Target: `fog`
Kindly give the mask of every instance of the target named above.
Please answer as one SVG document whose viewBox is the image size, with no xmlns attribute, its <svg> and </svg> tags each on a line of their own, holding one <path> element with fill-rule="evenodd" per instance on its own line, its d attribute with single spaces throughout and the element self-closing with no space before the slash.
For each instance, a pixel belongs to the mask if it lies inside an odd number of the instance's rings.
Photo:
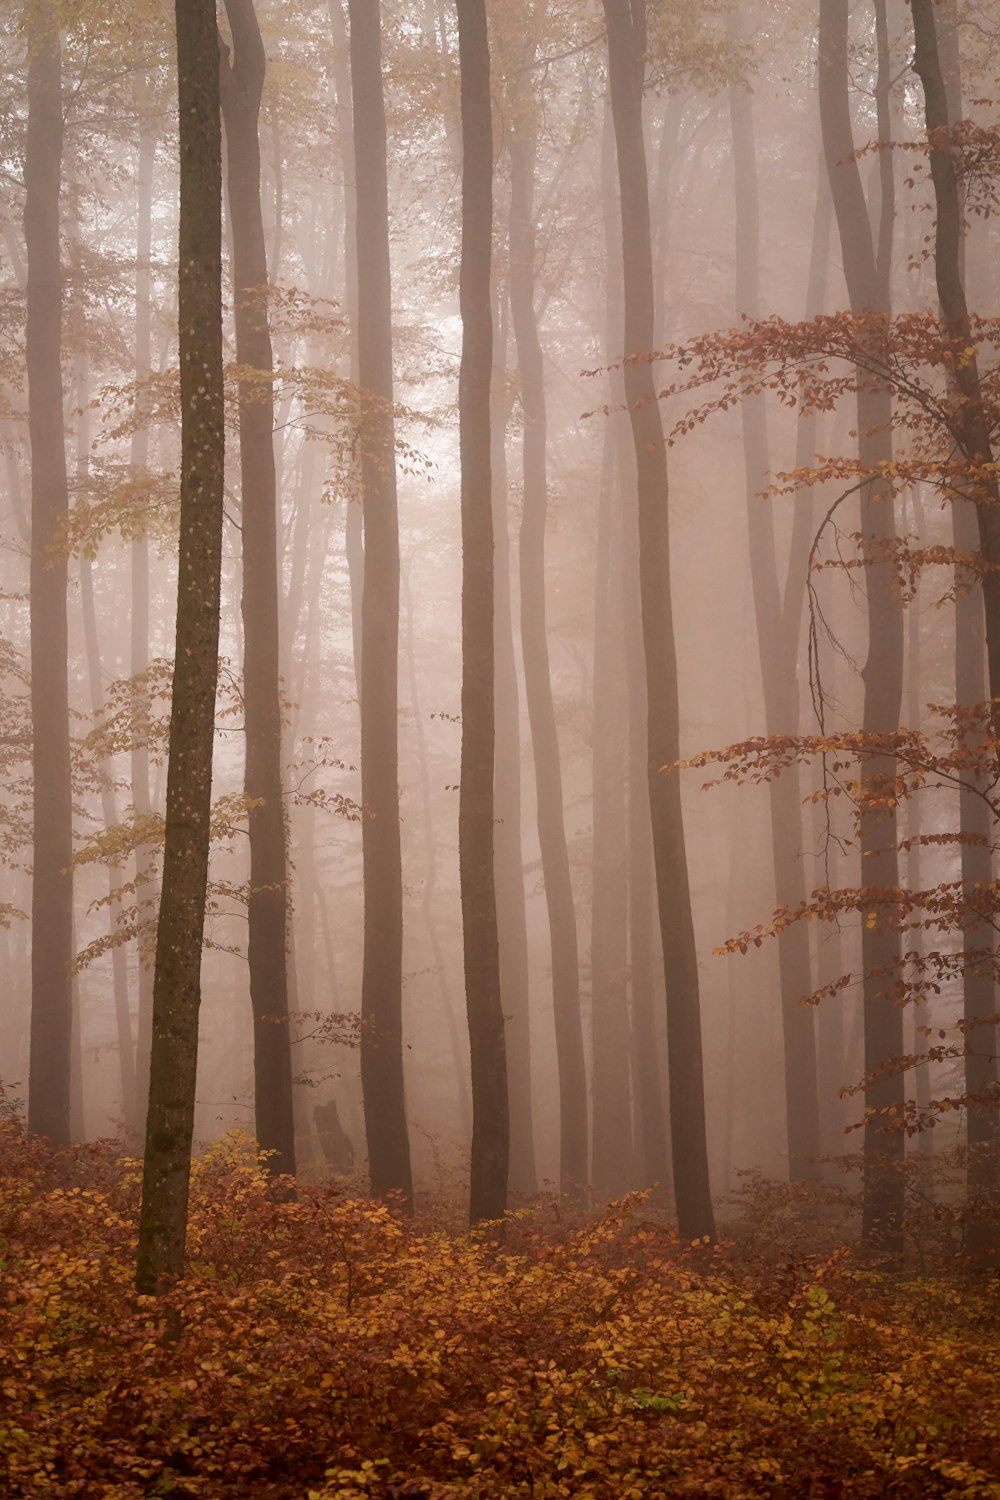
<svg viewBox="0 0 1000 1500">
<path fill-rule="evenodd" d="M 466 1201 L 472 1156 L 473 1219 L 553 1193 L 594 1204 L 654 1186 L 690 1236 L 705 1233 L 747 1176 L 848 1183 L 865 1147 L 866 1227 L 900 1228 L 889 1168 L 996 1138 L 994 813 L 988 526 L 996 404 L 997 232 L 988 159 L 954 149 L 965 212 L 960 253 L 987 447 L 971 440 L 954 317 L 936 343 L 943 248 L 910 8 L 895 0 L 848 8 L 800 3 L 649 5 L 646 37 L 628 6 L 571 0 L 487 4 L 491 110 L 467 67 L 464 127 L 456 7 L 433 0 L 374 4 L 226 0 L 222 32 L 225 471 L 211 831 L 198 1041 L 195 1148 L 240 1129 L 307 1183 L 348 1175 L 363 1192 Z M 182 406 L 178 377 L 178 119 L 172 13 L 89 1 L 61 17 L 4 7 L 0 564 L 0 915 L 2 1103 L 59 1144 L 110 1137 L 140 1156 L 145 1128 L 175 646 Z M 950 118 L 994 130 L 998 37 L 990 6 L 949 0 L 933 7 Z M 474 278 L 486 287 L 493 326 L 486 429 L 471 372 Z M 468 165 L 486 117 L 492 133 L 492 264 L 473 246 L 491 175 Z M 385 114 L 388 222 L 379 210 L 379 42 Z M 265 62 L 259 116 L 253 104 L 256 18 Z M 52 826 L 62 783 L 72 866 Z M 474 1119 L 490 1177 L 477 1205 Z M 58 755 L 68 728 L 72 794 Z M 274 520 L 265 492 L 274 451 Z"/>
</svg>

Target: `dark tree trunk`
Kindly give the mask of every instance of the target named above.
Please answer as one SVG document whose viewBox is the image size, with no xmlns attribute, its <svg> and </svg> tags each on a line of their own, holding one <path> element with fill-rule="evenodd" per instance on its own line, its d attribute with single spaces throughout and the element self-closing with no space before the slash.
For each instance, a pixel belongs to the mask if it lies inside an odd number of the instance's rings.
<svg viewBox="0 0 1000 1500">
<path fill-rule="evenodd" d="M 511 312 L 516 344 L 524 422 L 523 449 L 523 507 L 519 547 L 521 638 L 526 696 L 536 772 L 537 823 L 550 933 L 553 999 L 560 1112 L 560 1188 L 563 1193 L 580 1194 L 587 1181 L 587 1091 L 580 999 L 577 929 L 565 828 L 561 764 L 549 665 L 545 588 L 545 534 L 547 511 L 546 444 L 547 440 L 544 366 L 535 310 L 534 139 L 529 137 L 511 142 L 510 269 Z"/>
<path fill-rule="evenodd" d="M 625 365 L 625 388 L 636 455 L 640 583 L 647 690 L 649 786 L 659 914 L 667 992 L 671 1140 L 678 1225 L 684 1239 L 715 1235 L 708 1169 L 698 974 L 678 774 L 664 775 L 661 767 L 679 758 L 679 714 L 677 668 L 670 586 L 667 467 L 661 417 L 651 366 L 641 358 Z M 608 36 L 611 95 L 616 138 L 621 200 L 625 315 L 624 344 L 626 357 L 650 351 L 655 328 L 648 186 L 642 122 L 643 69 L 646 46 L 644 0 L 603 0 Z"/>
<path fill-rule="evenodd" d="M 212 766 L 218 653 L 224 477 L 224 417 L 221 306 L 221 145 L 218 47 L 215 0 L 176 0 L 176 22 L 180 139 L 179 316 L 182 431 L 180 528 L 175 661 L 169 742 L 162 888 L 156 950 L 150 1086 L 136 1278 L 138 1292 L 158 1295 L 183 1272 L 195 1097 L 201 964 L 210 835 Z"/>
<path fill-rule="evenodd" d="M 493 161 L 489 47 L 484 0 L 456 0 L 461 81 L 462 155 L 462 235 L 460 298 L 463 332 L 459 392 L 463 566 L 462 603 L 462 737 L 459 824 L 459 849 L 466 992 L 470 1038 L 473 1108 L 470 1221 L 500 1218 L 506 1208 L 509 1141 L 509 1121 L 503 1008 L 501 1002 L 493 858 L 494 768 L 493 543 L 490 452 L 490 387 L 492 364 L 491 246 Z"/>
<path fill-rule="evenodd" d="M 745 398 L 741 407 L 751 581 L 762 678 L 767 736 L 793 735 L 799 730 L 798 646 L 801 635 L 801 590 L 795 589 L 800 611 L 792 618 L 784 617 L 771 501 L 760 498 L 771 470 L 765 400 L 761 395 Z M 820 1145 L 814 1012 L 801 1003 L 812 991 L 808 926 L 801 922 L 790 924 L 778 944 L 789 1177 L 794 1181 L 815 1178 Z M 729 91 L 735 185 L 736 273 L 736 312 L 752 320 L 759 317 L 760 234 L 758 182 L 752 93 L 740 86 Z M 797 908 L 807 897 L 803 853 L 800 776 L 786 773 L 768 783 L 771 839 L 776 905 Z M 799 556 L 798 563 L 805 571 L 809 561 Z"/>
<path fill-rule="evenodd" d="M 884 920 L 865 921 L 862 928 L 866 1109 L 864 1144 L 863 1238 L 877 1248 L 896 1254 L 902 1247 L 904 1196 L 903 1077 L 898 1071 L 886 1072 L 886 1063 L 903 1055 L 902 1011 L 894 1002 L 901 945 L 890 910 Z M 842 251 L 845 276 L 852 312 L 888 315 L 893 199 L 891 151 L 880 152 L 881 204 L 879 238 L 875 242 L 854 148 L 848 89 L 848 0 L 820 0 L 819 49 L 819 100 L 823 142 Z M 892 488 L 873 480 L 861 490 L 861 522 L 868 618 L 868 652 L 864 672 L 863 731 L 870 735 L 888 735 L 898 729 L 902 690 L 903 646 L 902 610 L 887 555 L 896 536 Z M 896 804 L 879 805 L 879 795 L 895 775 L 895 760 L 889 756 L 872 756 L 861 770 L 868 806 L 862 811 L 860 885 L 883 893 L 899 889 Z M 859 375 L 857 391 L 859 459 L 868 472 L 892 461 L 891 394 L 887 388 Z M 888 60 L 884 45 L 884 5 L 876 4 L 880 60 L 877 90 L 880 138 L 888 139 Z"/>
<path fill-rule="evenodd" d="M 62 280 L 60 263 L 59 204 L 63 133 L 59 20 L 56 7 L 45 3 L 35 10 L 29 35 L 28 100 L 24 223 L 27 260 L 26 357 L 31 468 L 30 642 L 33 789 L 32 974 L 28 1128 L 61 1146 L 69 1143 L 72 1018 L 71 964 L 73 883 L 69 868 L 73 851 L 68 696 L 67 563 L 61 534 L 68 508 L 61 365 Z"/>
<path fill-rule="evenodd" d="M 510 540 L 508 525 L 508 476 L 505 440 L 512 399 L 507 380 L 508 297 L 493 295 L 500 305 L 495 325 L 491 387 L 491 481 L 494 539 L 495 775 L 494 858 L 500 963 L 500 980 L 505 1012 L 510 1124 L 509 1189 L 526 1195 L 537 1191 L 532 1090 L 532 1063 L 530 1025 L 530 979 L 522 834 L 522 759 L 520 703 L 511 601 Z"/>
<path fill-rule="evenodd" d="M 965 293 L 961 201 L 948 139 L 950 125 L 947 84 L 940 55 L 933 6 L 930 0 L 911 0 L 916 44 L 914 65 L 923 85 L 936 208 L 935 271 L 944 332 L 953 352 L 949 374 L 953 392 L 953 432 L 974 474 L 965 490 L 977 510 L 979 551 L 989 567 L 979 587 L 956 597 L 956 696 L 959 703 L 981 702 L 983 677 L 982 642 L 984 627 L 994 736 L 1000 716 L 1000 488 L 993 467 L 994 453 Z M 962 939 L 971 954 L 985 951 L 989 957 L 971 958 L 964 972 L 964 1021 L 967 1026 L 965 1072 L 969 1158 L 967 1186 L 971 1214 L 970 1241 L 978 1253 L 994 1248 L 1000 1189 L 1000 1108 L 995 1021 L 994 942 L 991 921 L 977 921 L 972 917 Z M 978 842 L 962 843 L 962 880 L 968 890 L 975 881 L 992 879 L 990 847 L 992 833 L 972 806 L 980 801 L 971 790 L 962 796 L 963 833 L 968 826 Z M 976 527 L 967 501 L 955 501 L 954 538 L 956 547 L 969 551 Z"/>
<path fill-rule="evenodd" d="M 248 951 L 250 996 L 253 1015 L 256 1137 L 272 1173 L 295 1173 L 295 1152 L 287 964 L 288 878 L 281 766 L 279 595 L 277 544 L 277 492 L 273 439 L 273 359 L 267 307 L 268 281 L 261 201 L 261 174 L 258 123 L 266 59 L 252 0 L 225 0 L 233 43 L 232 62 L 225 47 L 221 57 L 221 101 L 226 132 L 228 200 L 232 235 L 236 356 L 243 372 L 238 391 L 242 514 L 245 742 L 246 752 L 244 789 L 248 800 L 250 883 L 248 906 Z"/>
<path fill-rule="evenodd" d="M 358 342 L 361 413 L 360 438 L 365 556 L 361 648 L 361 747 L 363 868 L 365 909 L 362 999 L 361 1071 L 371 1187 L 375 1197 L 397 1192 L 412 1208 L 412 1183 L 404 1092 L 402 1017 L 402 887 L 398 774 L 398 705 L 399 551 L 393 408 L 391 302 L 385 112 L 382 85 L 381 24 L 379 0 L 349 0 L 350 43 L 357 206 Z"/>
</svg>

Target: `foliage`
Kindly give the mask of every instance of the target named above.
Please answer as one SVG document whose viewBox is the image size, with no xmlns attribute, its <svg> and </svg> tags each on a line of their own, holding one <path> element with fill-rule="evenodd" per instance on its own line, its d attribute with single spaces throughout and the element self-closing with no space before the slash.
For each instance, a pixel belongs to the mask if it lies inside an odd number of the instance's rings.
<svg viewBox="0 0 1000 1500">
<path fill-rule="evenodd" d="M 148 1496 L 261 1497 L 452 1497 L 708 1495 L 1000 1496 L 997 1287 L 924 1278 L 905 1284 L 853 1265 L 843 1252 L 769 1263 L 751 1247 L 684 1247 L 640 1198 L 624 1201 L 595 1224 L 545 1223 L 546 1210 L 510 1220 L 503 1247 L 489 1236 L 402 1225 L 387 1208 L 311 1188 L 285 1200 L 238 1138 L 226 1138 L 197 1163 L 193 1185 L 188 1280 L 161 1300 L 134 1297 L 131 1279 L 139 1167 L 95 1146 L 56 1156 L 6 1121 L 0 1125 L 0 1254 L 5 1268 L 0 1318 L 0 1441 L 9 1500 L 79 1495 L 125 1500 Z"/>
</svg>

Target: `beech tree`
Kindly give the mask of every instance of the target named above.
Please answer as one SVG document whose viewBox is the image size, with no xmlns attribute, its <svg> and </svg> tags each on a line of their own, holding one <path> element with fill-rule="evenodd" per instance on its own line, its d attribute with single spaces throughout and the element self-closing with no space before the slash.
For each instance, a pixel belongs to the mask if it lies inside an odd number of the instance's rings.
<svg viewBox="0 0 1000 1500">
<path fill-rule="evenodd" d="M 148 1294 L 162 1293 L 183 1271 L 197 1069 L 202 950 L 209 848 L 215 701 L 217 683 L 224 478 L 224 420 L 221 293 L 221 121 L 215 0 L 176 0 L 180 172 L 179 267 L 178 271 L 182 449 L 176 645 L 170 721 L 163 873 L 155 960 L 151 1062 L 136 1276 L 137 1291 Z"/>
<path fill-rule="evenodd" d="M 72 1003 L 70 967 L 73 949 L 72 821 L 68 685 L 67 562 L 61 536 L 68 510 L 61 360 L 62 289 L 59 203 L 62 165 L 63 113 L 59 12 L 54 3 L 32 7 L 26 34 L 28 49 L 28 119 L 24 169 L 25 196 L 24 225 L 27 271 L 25 353 L 31 457 L 31 539 L 30 596 L 33 840 L 29 1129 L 62 1146 L 69 1143 Z"/>
<path fill-rule="evenodd" d="M 648 186 L 642 116 L 646 42 L 645 0 L 603 0 L 608 37 L 609 73 L 620 185 L 623 258 L 625 389 L 635 451 L 638 504 L 639 564 L 648 712 L 648 771 L 659 916 L 667 991 L 671 1143 L 678 1226 L 683 1238 L 713 1237 L 715 1230 L 708 1171 L 698 974 L 679 781 L 662 769 L 679 758 L 679 733 L 676 649 L 671 605 L 667 467 L 661 417 L 650 365 L 642 356 L 654 347 L 654 305 Z"/>
<path fill-rule="evenodd" d="M 500 981 L 493 855 L 494 764 L 493 545 L 490 457 L 490 393 L 493 325 L 490 289 L 493 155 L 489 44 L 484 0 L 456 0 L 461 82 L 462 158 L 462 231 L 460 299 L 463 332 L 459 395 L 462 532 L 462 734 L 459 821 L 459 850 L 466 992 L 471 1053 L 473 1121 L 469 1220 L 498 1219 L 506 1209 L 509 1136 L 506 1051 Z"/>
<path fill-rule="evenodd" d="M 358 359 L 364 548 L 360 674 L 363 868 L 365 897 L 361 1051 L 362 1084 L 371 1189 L 377 1197 L 395 1190 L 412 1207 L 412 1182 L 404 1091 L 402 1021 L 402 960 L 403 932 L 398 760 L 399 557 L 393 404 L 391 297 L 385 107 L 382 87 L 381 12 L 379 0 L 350 0 L 350 45 L 357 217 Z"/>
</svg>

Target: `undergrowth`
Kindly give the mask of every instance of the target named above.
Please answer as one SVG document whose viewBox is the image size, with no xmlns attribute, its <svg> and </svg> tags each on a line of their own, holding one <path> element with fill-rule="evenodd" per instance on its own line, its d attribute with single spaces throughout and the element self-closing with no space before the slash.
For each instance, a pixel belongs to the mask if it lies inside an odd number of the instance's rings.
<svg viewBox="0 0 1000 1500">
<path fill-rule="evenodd" d="M 276 1192 L 243 1142 L 225 1139 L 198 1162 L 193 1180 L 188 1279 L 164 1300 L 136 1298 L 132 1279 L 139 1168 L 103 1146 L 53 1154 L 10 1121 L 0 1124 L 0 1492 L 11 1500 L 81 1496 L 96 1500 L 194 1496 L 222 1500 L 488 1497 L 801 1496 L 1000 1496 L 1000 1296 L 995 1280 L 944 1274 L 889 1276 L 837 1249 L 786 1256 L 755 1227 L 718 1248 L 683 1246 L 642 1198 L 626 1199 L 595 1222 L 559 1222 L 544 1208 L 511 1219 L 504 1242 L 422 1221 L 409 1227 L 388 1209 L 322 1188 L 301 1189 L 294 1202 Z"/>
</svg>

